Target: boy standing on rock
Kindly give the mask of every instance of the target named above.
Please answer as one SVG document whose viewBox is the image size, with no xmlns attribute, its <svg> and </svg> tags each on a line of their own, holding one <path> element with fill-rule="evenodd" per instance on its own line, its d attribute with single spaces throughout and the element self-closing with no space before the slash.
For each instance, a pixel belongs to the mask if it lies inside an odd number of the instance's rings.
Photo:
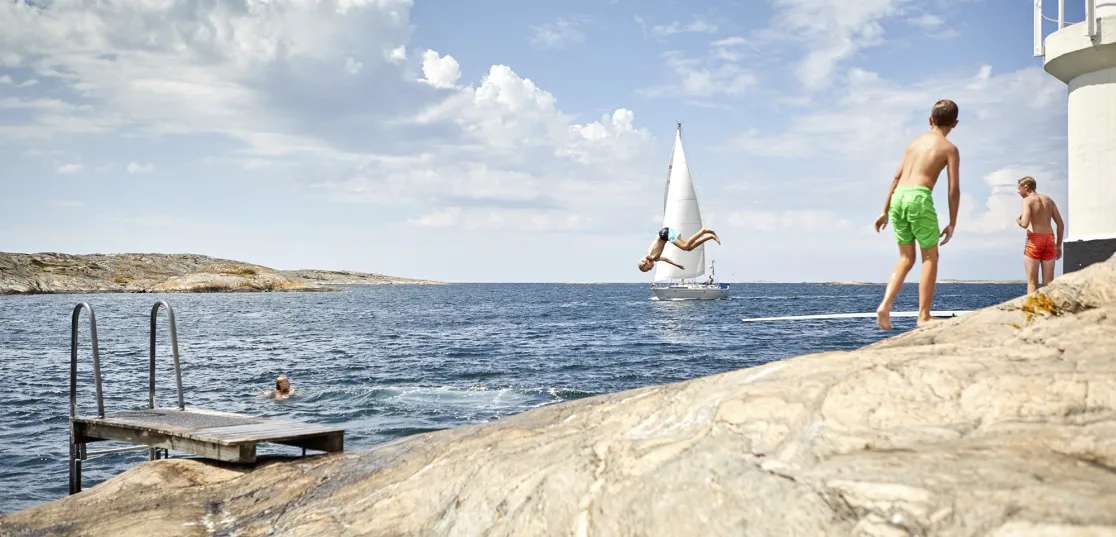
<svg viewBox="0 0 1116 537">
<path fill-rule="evenodd" d="M 1061 258 L 1064 226 L 1060 213 L 1054 201 L 1048 196 L 1036 192 L 1037 182 L 1029 176 L 1018 180 L 1018 192 L 1023 199 L 1021 213 L 1017 220 L 1017 224 L 1028 231 L 1024 254 L 1024 259 L 1028 285 L 1028 294 L 1034 293 L 1038 287 L 1039 268 L 1041 264 L 1043 287 L 1047 286 L 1053 279 L 1056 260 Z M 1057 238 L 1051 226 L 1052 219 L 1057 228 Z"/>
<path fill-rule="evenodd" d="M 938 238 L 945 236 L 940 245 L 946 244 L 952 237 L 959 207 L 959 150 L 945 138 L 956 127 L 959 109 L 952 100 L 939 100 L 933 107 L 929 119 L 930 131 L 920 135 L 908 144 L 887 194 L 882 213 L 874 223 L 877 233 L 886 226 L 890 217 L 898 244 L 900 257 L 892 272 L 882 301 L 877 310 L 877 322 L 880 329 L 891 330 L 890 313 L 894 300 L 915 260 L 915 239 L 921 248 L 922 266 L 919 287 L 919 310 L 917 324 L 920 326 L 932 320 L 930 314 L 936 282 L 938 259 Z M 942 170 L 947 167 L 950 223 L 939 232 L 937 214 L 933 202 L 932 191 Z"/>
</svg>

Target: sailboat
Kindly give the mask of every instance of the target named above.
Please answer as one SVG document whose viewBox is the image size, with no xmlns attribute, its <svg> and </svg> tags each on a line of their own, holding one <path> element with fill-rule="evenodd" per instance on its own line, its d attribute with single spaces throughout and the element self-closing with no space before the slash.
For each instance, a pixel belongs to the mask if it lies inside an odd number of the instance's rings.
<svg viewBox="0 0 1116 537">
<path fill-rule="evenodd" d="M 656 263 L 652 288 L 653 294 L 661 300 L 725 299 L 729 294 L 728 284 L 714 282 L 713 272 L 705 283 L 692 280 L 705 274 L 705 247 L 708 242 L 687 253 L 672 244 L 667 244 L 662 255 L 682 265 L 686 269 L 680 269 L 668 263 Z M 697 197 L 689 167 L 683 150 L 681 137 L 682 127 L 678 122 L 675 140 L 668 169 L 668 176 L 665 194 L 662 226 L 677 229 L 685 239 L 698 232 L 703 226 Z"/>
</svg>

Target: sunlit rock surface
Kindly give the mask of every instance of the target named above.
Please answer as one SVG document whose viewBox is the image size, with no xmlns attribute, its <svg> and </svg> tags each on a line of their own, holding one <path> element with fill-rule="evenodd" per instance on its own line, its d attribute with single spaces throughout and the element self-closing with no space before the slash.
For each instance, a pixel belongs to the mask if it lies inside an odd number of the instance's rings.
<svg viewBox="0 0 1116 537">
<path fill-rule="evenodd" d="M 804 356 L 681 383 L 634 390 L 543 407 L 489 423 L 413 436 L 363 452 L 260 465 L 253 470 L 225 468 L 192 460 L 167 460 L 144 464 L 83 493 L 0 518 L 0 535 L 231 535 L 678 536 L 682 535 L 815 536 L 1116 536 L 1116 259 L 1062 277 L 1040 294 L 918 329 L 853 352 L 833 352 Z"/>
</svg>

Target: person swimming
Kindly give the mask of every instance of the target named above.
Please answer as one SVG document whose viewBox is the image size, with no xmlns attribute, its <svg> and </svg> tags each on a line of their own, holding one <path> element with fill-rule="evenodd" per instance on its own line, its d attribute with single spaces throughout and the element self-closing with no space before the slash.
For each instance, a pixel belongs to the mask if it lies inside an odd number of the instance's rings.
<svg viewBox="0 0 1116 537">
<path fill-rule="evenodd" d="M 291 386 L 289 378 L 284 375 L 280 375 L 275 382 L 275 389 L 271 391 L 268 391 L 260 395 L 261 398 L 274 398 L 278 400 L 284 399 L 294 395 L 294 390 Z"/>
</svg>

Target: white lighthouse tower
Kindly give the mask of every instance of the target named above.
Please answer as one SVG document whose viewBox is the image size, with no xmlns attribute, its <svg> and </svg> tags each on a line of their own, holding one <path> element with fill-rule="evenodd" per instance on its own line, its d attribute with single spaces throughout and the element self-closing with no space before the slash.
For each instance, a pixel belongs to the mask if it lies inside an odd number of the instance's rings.
<svg viewBox="0 0 1116 537">
<path fill-rule="evenodd" d="M 1056 31 L 1042 39 L 1042 0 L 1035 0 L 1035 57 L 1044 57 L 1044 69 L 1068 85 L 1068 230 L 1063 249 L 1063 272 L 1070 272 L 1109 258 L 1116 252 L 1116 0 L 1085 0 L 1085 22 L 1067 25 L 1064 21 L 1064 0 L 1058 0 L 1058 18 Z"/>
</svg>

